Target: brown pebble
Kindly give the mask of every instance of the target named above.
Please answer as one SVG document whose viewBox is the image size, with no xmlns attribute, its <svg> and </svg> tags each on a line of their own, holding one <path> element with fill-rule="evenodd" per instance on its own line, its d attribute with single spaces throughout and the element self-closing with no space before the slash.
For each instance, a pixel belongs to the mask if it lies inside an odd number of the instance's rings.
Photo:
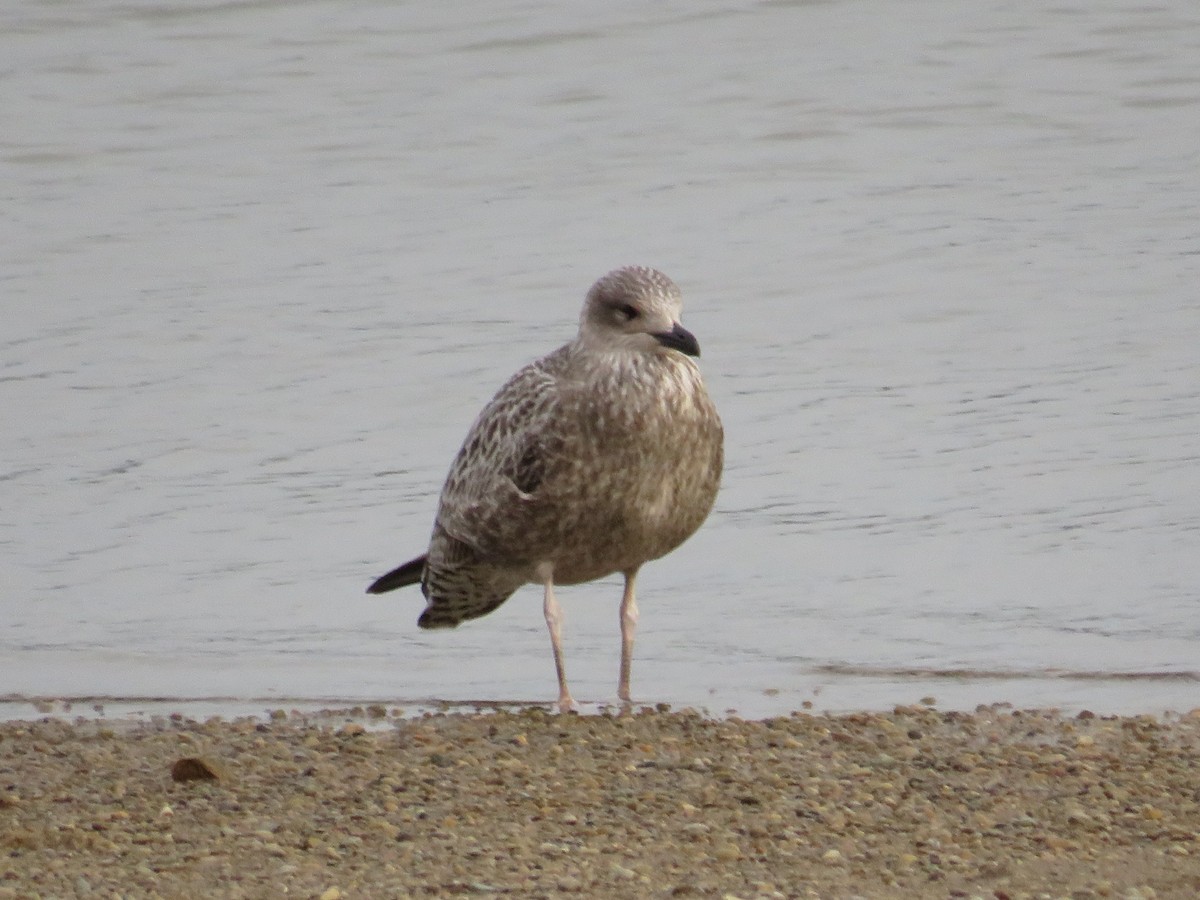
<svg viewBox="0 0 1200 900">
<path fill-rule="evenodd" d="M 182 782 L 198 780 L 219 780 L 222 776 L 220 769 L 210 761 L 201 757 L 185 757 L 177 760 L 171 767 L 171 777 L 177 782 Z"/>
</svg>

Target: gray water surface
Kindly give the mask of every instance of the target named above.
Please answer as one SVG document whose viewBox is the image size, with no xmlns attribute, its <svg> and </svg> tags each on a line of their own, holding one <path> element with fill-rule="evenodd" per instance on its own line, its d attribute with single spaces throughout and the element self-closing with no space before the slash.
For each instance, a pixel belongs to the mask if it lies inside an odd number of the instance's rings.
<svg viewBox="0 0 1200 900">
<path fill-rule="evenodd" d="M 931 695 L 946 706 L 990 701 L 1139 712 L 1200 707 L 1200 7 L 1188 0 L 1154 4 L 844 0 L 785 2 L 396 4 L 391 2 L 16 2 L 0 15 L 0 305 L 0 694 L 252 705 L 369 700 L 406 703 L 552 700 L 555 682 L 537 588 L 525 588 L 496 613 L 451 632 L 418 631 L 419 594 L 364 595 L 371 578 L 423 550 L 447 465 L 478 408 L 516 367 L 570 339 L 585 289 L 607 269 L 634 262 L 662 268 L 684 288 L 686 323 L 703 345 L 702 366 L 726 423 L 728 468 L 718 506 L 706 527 L 677 553 L 644 569 L 633 690 L 643 700 L 762 715 L 798 708 L 876 708 Z M 619 578 L 563 591 L 568 672 L 580 700 L 612 701 L 617 673 Z"/>
</svg>

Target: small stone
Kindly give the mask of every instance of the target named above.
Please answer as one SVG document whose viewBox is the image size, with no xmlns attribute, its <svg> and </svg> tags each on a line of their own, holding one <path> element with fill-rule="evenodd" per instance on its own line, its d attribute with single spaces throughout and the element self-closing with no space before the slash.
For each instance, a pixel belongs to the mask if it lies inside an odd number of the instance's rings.
<svg viewBox="0 0 1200 900">
<path fill-rule="evenodd" d="M 319 895 L 319 900 L 342 900 L 343 894 L 341 890 L 338 887 L 334 886 L 327 889 Z"/>
<path fill-rule="evenodd" d="M 171 777 L 177 782 L 182 782 L 198 780 L 218 780 L 224 776 L 220 767 L 208 759 L 201 757 L 186 757 L 177 760 L 171 767 Z"/>
<path fill-rule="evenodd" d="M 838 849 L 829 849 L 823 853 L 821 858 L 823 862 L 829 865 L 841 865 L 843 861 L 843 855 Z"/>
<path fill-rule="evenodd" d="M 738 860 L 741 856 L 741 852 L 737 845 L 731 842 L 724 842 L 715 847 L 712 854 L 716 859 L 727 862 Z"/>
</svg>

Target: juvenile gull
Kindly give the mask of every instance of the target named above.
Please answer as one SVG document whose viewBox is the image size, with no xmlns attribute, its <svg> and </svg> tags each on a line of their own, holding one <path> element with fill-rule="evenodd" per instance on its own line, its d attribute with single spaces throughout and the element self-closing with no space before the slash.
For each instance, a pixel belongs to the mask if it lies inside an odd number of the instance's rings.
<svg viewBox="0 0 1200 900">
<path fill-rule="evenodd" d="M 640 566 L 675 549 L 701 526 L 714 504 L 723 465 L 723 430 L 694 358 L 700 355 L 696 338 L 679 323 L 682 299 L 678 287 L 662 273 L 646 267 L 626 267 L 604 275 L 587 293 L 576 339 L 518 371 L 481 411 L 452 464 L 442 493 L 427 553 L 376 579 L 367 592 L 380 593 L 419 582 L 428 604 L 417 622 L 421 628 L 452 627 L 495 610 L 525 582 L 544 585 L 544 615 L 550 634 L 559 687 L 558 707 L 564 712 L 574 706 L 566 681 L 561 641 L 562 614 L 553 586 L 578 584 L 619 572 L 625 577 L 620 616 L 622 643 L 618 696 L 629 702 L 632 649 L 638 614 L 634 585 Z"/>
</svg>

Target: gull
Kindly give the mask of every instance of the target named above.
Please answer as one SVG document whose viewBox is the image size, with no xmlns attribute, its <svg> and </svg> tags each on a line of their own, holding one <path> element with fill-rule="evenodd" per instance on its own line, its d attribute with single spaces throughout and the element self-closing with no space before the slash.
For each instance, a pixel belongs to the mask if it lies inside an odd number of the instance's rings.
<svg viewBox="0 0 1200 900">
<path fill-rule="evenodd" d="M 477 416 L 452 464 L 442 491 L 427 552 L 373 581 L 367 592 L 380 593 L 418 583 L 428 603 L 417 621 L 420 628 L 447 628 L 494 611 L 525 583 L 540 584 L 558 682 L 558 707 L 563 713 L 576 708 L 567 683 L 562 646 L 562 613 L 554 587 L 584 583 L 620 572 L 625 581 L 619 616 L 622 642 L 617 697 L 629 704 L 633 643 L 639 615 L 634 586 L 641 565 L 673 551 L 702 525 L 715 502 L 723 466 L 723 427 L 700 376 L 698 339 L 680 324 L 681 290 L 657 269 L 631 265 L 605 274 L 588 290 L 575 339 L 516 372 Z"/>
</svg>

